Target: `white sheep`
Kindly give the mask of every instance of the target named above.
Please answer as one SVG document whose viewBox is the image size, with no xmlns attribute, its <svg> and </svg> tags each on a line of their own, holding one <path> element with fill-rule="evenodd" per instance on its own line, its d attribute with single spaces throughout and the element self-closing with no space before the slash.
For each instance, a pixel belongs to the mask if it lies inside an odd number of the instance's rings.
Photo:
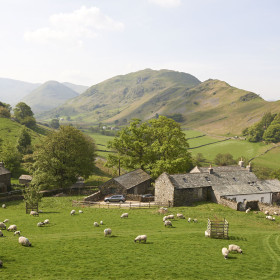
<svg viewBox="0 0 280 280">
<path fill-rule="evenodd" d="M 6 205 L 4 204 L 2 204 L 2 208 L 6 208 Z"/>
<path fill-rule="evenodd" d="M 6 219 L 2 222 L 5 223 L 9 223 L 9 219 Z"/>
<path fill-rule="evenodd" d="M 177 213 L 177 218 L 181 219 L 185 219 L 184 215 L 180 213 Z"/>
<path fill-rule="evenodd" d="M 273 214 L 277 216 L 278 214 L 275 210 Z"/>
<path fill-rule="evenodd" d="M 38 212 L 37 211 L 33 211 L 33 209 L 30 213 L 30 215 L 34 216 L 38 216 Z"/>
<path fill-rule="evenodd" d="M 168 216 L 164 216 L 163 218 L 163 222 L 165 222 L 168 218 Z"/>
<path fill-rule="evenodd" d="M 193 220 L 190 218 L 188 218 L 188 222 L 191 222 Z"/>
<path fill-rule="evenodd" d="M 138 240 L 139 243 L 143 241 L 145 243 L 146 243 L 147 237 L 147 235 L 138 235 L 134 240 L 135 244 Z"/>
<path fill-rule="evenodd" d="M 242 254 L 242 248 L 241 250 L 240 246 L 232 244 L 231 245 L 230 244 L 228 248 L 229 252 L 235 251 L 241 254 Z"/>
<path fill-rule="evenodd" d="M 121 216 L 121 218 L 128 218 L 128 213 L 123 213 Z"/>
<path fill-rule="evenodd" d="M 174 219 L 175 218 L 173 214 L 167 216 L 169 220 L 170 219 Z"/>
<path fill-rule="evenodd" d="M 96 227 L 99 227 L 99 224 L 96 222 L 95 222 L 92 224 Z"/>
<path fill-rule="evenodd" d="M 100 221 L 100 225 L 103 225 L 103 221 Z"/>
<path fill-rule="evenodd" d="M 223 249 L 222 247 L 222 253 L 225 259 L 229 258 L 228 257 L 229 251 L 228 249 L 224 247 Z"/>
<path fill-rule="evenodd" d="M 44 226 L 44 222 L 39 222 L 38 221 L 37 226 L 40 227 Z"/>
<path fill-rule="evenodd" d="M 45 224 L 49 224 L 50 223 L 49 219 L 45 219 L 43 223 Z"/>
<path fill-rule="evenodd" d="M 270 216 L 266 216 L 266 219 L 273 221 L 275 221 L 275 218 L 269 215 Z"/>
<path fill-rule="evenodd" d="M 1 230 L 0 231 L 0 237 L 3 237 L 4 236 Z"/>
<path fill-rule="evenodd" d="M 166 226 L 171 227 L 172 227 L 172 222 L 170 220 L 166 220 L 164 223 L 165 228 Z"/>
<path fill-rule="evenodd" d="M 205 237 L 210 237 L 210 233 L 207 229 L 205 232 Z"/>
<path fill-rule="evenodd" d="M 16 231 L 15 230 L 14 235 L 21 235 L 20 231 Z"/>
<path fill-rule="evenodd" d="M 21 236 L 19 238 L 19 243 L 23 246 L 28 246 L 26 247 L 31 246 L 31 244 L 29 240 L 28 239 L 28 238 Z"/>
<path fill-rule="evenodd" d="M 250 207 L 244 212 L 248 213 L 252 210 L 251 209 Z"/>
<path fill-rule="evenodd" d="M 104 228 L 104 235 L 105 237 L 111 235 L 112 231 L 110 228 L 106 228 L 105 230 Z"/>
<path fill-rule="evenodd" d="M 77 212 L 75 210 L 71 210 L 70 215 L 73 215 Z"/>
<path fill-rule="evenodd" d="M 17 230 L 17 226 L 15 225 L 10 225 L 8 229 L 6 230 L 9 231 L 16 231 Z"/>
<path fill-rule="evenodd" d="M 269 211 L 265 211 L 265 213 L 264 211 L 265 215 L 269 215 Z"/>
<path fill-rule="evenodd" d="M 6 225 L 2 222 L 0 222 L 0 229 L 6 229 Z"/>
<path fill-rule="evenodd" d="M 79 210 L 79 213 L 83 213 L 83 211 L 81 210 Z"/>
<path fill-rule="evenodd" d="M 197 219 L 193 219 L 193 222 L 196 223 L 199 221 Z"/>
</svg>

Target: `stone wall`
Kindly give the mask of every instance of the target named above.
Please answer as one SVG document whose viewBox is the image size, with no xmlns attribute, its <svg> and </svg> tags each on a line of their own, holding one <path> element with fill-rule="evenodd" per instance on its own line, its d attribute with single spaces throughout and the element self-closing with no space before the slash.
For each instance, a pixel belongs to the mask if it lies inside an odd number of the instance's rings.
<svg viewBox="0 0 280 280">
<path fill-rule="evenodd" d="M 238 209 L 238 203 L 234 200 L 232 200 L 220 197 L 218 198 L 217 199 L 217 203 L 228 207 L 233 209 L 236 210 Z"/>
<path fill-rule="evenodd" d="M 170 181 L 169 177 L 167 173 L 163 173 L 156 179 L 155 184 L 155 202 L 164 205 L 168 205 L 173 206 L 174 200 L 174 187 Z"/>
<path fill-rule="evenodd" d="M 207 201 L 208 199 L 208 190 L 210 187 L 209 188 L 205 187 L 201 188 L 193 188 L 179 189 L 175 189 L 174 192 L 174 202 L 173 206 L 191 205 L 192 203 L 202 201 Z"/>
<path fill-rule="evenodd" d="M 8 191 L 10 186 L 11 186 L 11 173 L 7 173 L 9 174 L 4 174 L 0 175 L 0 182 L 1 186 L 0 188 L 0 192 L 6 192 Z"/>
<path fill-rule="evenodd" d="M 127 189 L 127 193 L 131 194 L 138 195 L 146 194 L 148 191 L 148 190 L 151 186 L 151 180 L 149 180 L 144 182 L 143 182 L 140 184 L 128 190 Z"/>
<path fill-rule="evenodd" d="M 111 179 L 100 186 L 99 188 L 102 195 L 103 196 L 114 194 L 121 194 L 126 195 L 127 191 L 125 188 L 116 181 L 113 179 Z"/>
<path fill-rule="evenodd" d="M 84 198 L 84 201 L 98 201 L 102 199 L 102 196 L 100 191 L 96 192 Z"/>
<path fill-rule="evenodd" d="M 278 213 L 279 216 L 280 214 L 280 206 L 276 205 L 271 205 L 258 202 L 260 203 L 258 203 L 259 209 L 259 210 L 263 212 L 268 211 L 269 211 L 269 214 L 273 215 L 274 212 Z"/>
</svg>

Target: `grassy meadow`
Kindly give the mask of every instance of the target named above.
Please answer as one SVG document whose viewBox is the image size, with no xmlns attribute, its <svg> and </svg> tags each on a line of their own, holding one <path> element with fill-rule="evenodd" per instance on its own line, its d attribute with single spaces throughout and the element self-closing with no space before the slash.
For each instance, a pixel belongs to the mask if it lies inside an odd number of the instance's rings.
<svg viewBox="0 0 280 280">
<path fill-rule="evenodd" d="M 0 237 L 0 258 L 5 265 L 0 270 L 0 279 L 154 279 L 279 279 L 280 251 L 279 231 L 280 227 L 280 217 L 276 217 L 276 221 L 272 222 L 265 219 L 263 214 L 238 212 L 220 205 L 209 203 L 202 203 L 191 207 L 169 208 L 169 213 L 182 213 L 187 217 L 198 218 L 198 223 L 189 223 L 185 220 L 174 220 L 172 228 L 164 228 L 161 215 L 157 213 L 157 208 L 141 209 L 82 208 L 84 213 L 77 213 L 79 208 L 72 207 L 71 201 L 79 197 L 59 197 L 55 198 L 43 198 L 39 208 L 44 211 L 38 218 L 25 214 L 24 202 L 9 202 L 6 209 L 0 209 L 0 220 L 8 219 L 11 221 L 6 225 L 16 224 L 23 235 L 31 241 L 33 247 L 23 247 L 18 242 L 18 237 L 3 229 L 4 237 Z M 229 223 L 229 230 L 230 240 L 209 239 L 204 236 L 208 218 L 217 218 L 221 219 L 226 218 Z M 231 253 L 228 260 L 224 260 L 220 250 L 230 244 L 238 244 L 243 250 L 244 254 Z M 148 238 L 146 244 L 133 243 L 134 239 L 138 234 L 146 234 Z M 49 218 L 51 223 L 43 227 L 37 227 L 37 222 Z M 109 226 L 112 230 L 112 237 L 104 237 L 103 230 Z M 93 221 L 104 221 L 104 226 L 93 227 Z M 124 212 L 130 213 L 128 219 L 121 219 L 120 215 Z M 76 215 L 70 216 L 71 209 L 76 209 Z"/>
</svg>

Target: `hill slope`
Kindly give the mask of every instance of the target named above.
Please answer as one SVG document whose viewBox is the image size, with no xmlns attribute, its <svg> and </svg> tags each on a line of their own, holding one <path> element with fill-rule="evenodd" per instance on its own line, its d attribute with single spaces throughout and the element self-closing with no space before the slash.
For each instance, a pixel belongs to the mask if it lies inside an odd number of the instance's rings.
<svg viewBox="0 0 280 280">
<path fill-rule="evenodd" d="M 48 81 L 33 91 L 21 100 L 30 106 L 35 115 L 52 109 L 60 105 L 65 103 L 66 101 L 79 95 L 78 93 L 66 86 L 56 81 Z"/>
<path fill-rule="evenodd" d="M 66 82 L 62 83 L 62 84 L 73 90 L 79 94 L 80 94 L 86 91 L 89 87 L 87 86 L 73 84 L 68 82 Z"/>
<path fill-rule="evenodd" d="M 15 105 L 23 98 L 28 94 L 35 89 L 41 85 L 37 83 L 32 83 L 24 82 L 16 80 L 4 78 L 0 78 L 0 100 L 13 106 Z"/>
</svg>

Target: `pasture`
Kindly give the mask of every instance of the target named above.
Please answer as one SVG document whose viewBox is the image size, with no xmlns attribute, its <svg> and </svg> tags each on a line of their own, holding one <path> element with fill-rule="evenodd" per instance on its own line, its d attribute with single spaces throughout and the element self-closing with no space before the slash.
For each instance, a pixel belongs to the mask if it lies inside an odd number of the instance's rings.
<svg viewBox="0 0 280 280">
<path fill-rule="evenodd" d="M 238 212 L 220 205 L 209 203 L 201 203 L 191 207 L 169 208 L 169 214 L 183 213 L 187 217 L 198 218 L 198 223 L 189 223 L 185 220 L 174 220 L 172 228 L 165 228 L 162 221 L 163 215 L 157 214 L 157 208 L 149 209 L 131 209 L 83 208 L 83 214 L 77 213 L 80 208 L 72 208 L 71 201 L 80 197 L 59 197 L 55 198 L 43 198 L 39 208 L 44 211 L 38 218 L 25 214 L 24 202 L 9 202 L 6 209 L 0 209 L 0 220 L 9 219 L 9 224 L 16 224 L 23 235 L 31 241 L 33 247 L 23 247 L 18 242 L 18 237 L 3 229 L 4 237 L 0 237 L 0 258 L 5 265 L 0 270 L 0 279 L 134 279 L 279 279 L 278 268 L 280 264 L 280 218 L 276 216 L 276 222 L 265 220 L 263 212 L 258 214 Z M 208 218 L 215 218 L 228 219 L 230 240 L 209 239 L 204 236 Z M 228 260 L 224 260 L 220 250 L 230 244 L 239 244 L 243 250 L 244 254 L 231 253 Z M 146 244 L 134 243 L 134 238 L 140 234 L 146 234 L 148 238 Z M 42 227 L 37 227 L 37 222 L 49 218 L 51 223 Z M 112 229 L 112 237 L 104 237 L 103 230 L 108 227 Z M 104 226 L 93 227 L 93 221 L 104 221 Z M 121 219 L 120 214 L 127 211 L 130 216 L 126 219 Z M 77 210 L 74 216 L 70 215 L 71 208 Z"/>
</svg>

